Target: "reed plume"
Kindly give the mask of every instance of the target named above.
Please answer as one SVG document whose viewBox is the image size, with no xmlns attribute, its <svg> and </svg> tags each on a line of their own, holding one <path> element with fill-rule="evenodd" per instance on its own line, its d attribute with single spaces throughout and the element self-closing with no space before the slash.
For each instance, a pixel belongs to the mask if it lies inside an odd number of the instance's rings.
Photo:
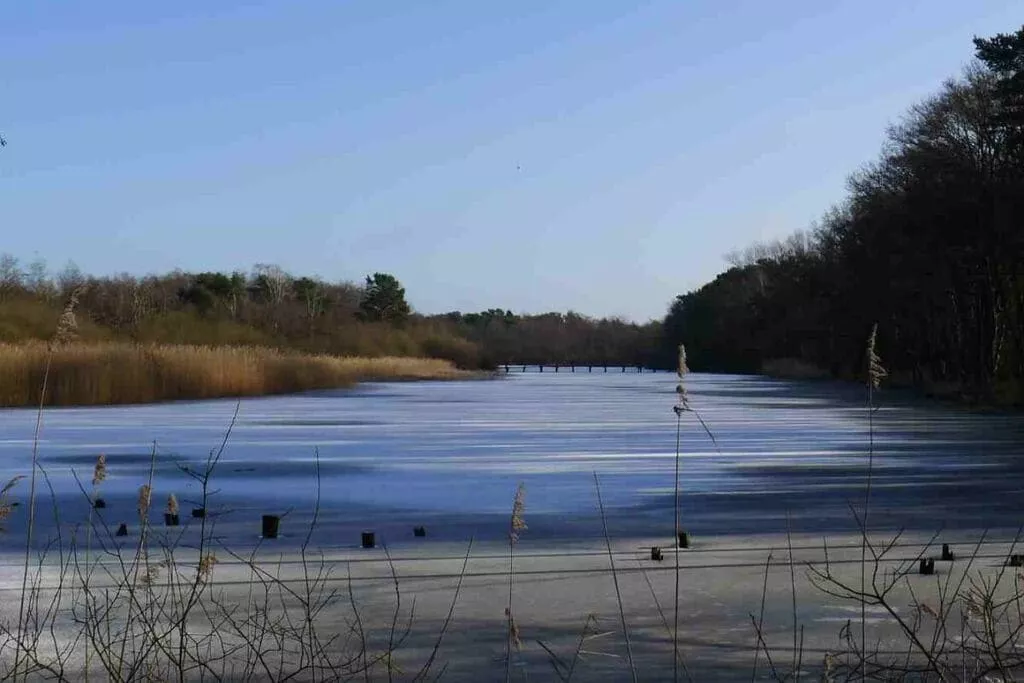
<svg viewBox="0 0 1024 683">
<path fill-rule="evenodd" d="M 680 344 L 678 348 L 677 375 L 678 380 L 676 386 L 677 402 L 673 409 L 677 415 L 690 409 L 687 391 L 685 385 L 685 376 L 689 371 L 686 361 L 686 353 L 684 344 Z"/>
<path fill-rule="evenodd" d="M 509 528 L 509 572 L 508 601 L 505 611 L 507 622 L 507 634 L 505 662 L 506 666 L 505 677 L 507 683 L 511 677 L 511 663 L 512 647 L 519 651 L 521 647 L 520 631 L 515 621 L 512 608 L 513 604 L 514 564 L 514 548 L 520 537 L 521 532 L 527 529 L 524 516 L 525 510 L 525 485 L 520 482 L 515 493 Z"/>
<path fill-rule="evenodd" d="M 28 571 L 35 530 L 36 499 L 37 491 L 37 475 L 39 471 L 39 448 L 43 414 L 55 348 L 76 338 L 78 329 L 75 311 L 83 287 L 77 287 L 71 294 L 58 321 L 57 328 L 54 336 L 46 346 L 32 446 L 31 465 L 31 474 L 29 479 L 28 516 L 18 620 L 18 639 L 15 646 L 13 670 L 18 671 L 22 653 L 22 635 L 26 622 L 26 602 L 29 578 Z"/>
<path fill-rule="evenodd" d="M 874 392 L 878 390 L 887 373 L 877 352 L 877 336 L 878 326 L 876 322 L 872 327 L 868 338 L 866 351 L 867 373 L 868 452 L 865 495 L 861 525 L 862 544 L 861 551 L 861 593 L 866 589 L 866 565 L 868 541 L 868 526 L 873 472 L 874 442 L 873 418 L 875 411 Z M 861 602 L 861 621 L 860 625 L 861 647 L 866 647 L 866 602 Z"/>
<path fill-rule="evenodd" d="M 94 468 L 92 483 L 94 487 L 98 485 L 106 479 L 106 460 L 105 455 L 101 453 L 97 458 Z"/>
<path fill-rule="evenodd" d="M 98 487 L 106 479 L 107 473 L 105 454 L 100 453 L 95 461 L 92 482 L 92 489 L 90 497 L 90 507 L 88 521 L 86 529 L 86 542 L 85 561 L 86 573 L 82 578 L 84 590 L 88 591 L 92 573 L 92 565 L 91 561 L 92 551 L 93 521 L 96 514 L 96 503 L 98 499 Z M 85 672 L 87 681 L 89 674 L 93 652 L 91 646 L 91 637 L 86 637 L 84 641 L 85 655 Z"/>
<path fill-rule="evenodd" d="M 514 544 L 519 540 L 520 533 L 528 528 L 525 522 L 524 514 L 525 508 L 525 488 L 524 484 L 519 484 L 514 499 L 513 507 L 510 522 L 510 542 Z"/>
<path fill-rule="evenodd" d="M 9 496 L 10 492 L 20 479 L 24 478 L 23 475 L 17 475 L 9 480 L 0 490 L 0 525 L 9 517 L 13 510 L 18 504 L 9 500 Z M 2 530 L 2 526 L 0 526 L 0 530 Z"/>
<path fill-rule="evenodd" d="M 179 512 L 179 505 L 176 497 L 174 493 L 171 493 L 168 497 L 166 509 L 166 513 L 172 515 L 177 515 Z"/>
<path fill-rule="evenodd" d="M 151 503 L 152 491 L 150 485 L 145 484 L 140 487 L 137 506 L 140 519 L 144 520 L 147 516 L 150 508 Z"/>
<path fill-rule="evenodd" d="M 212 553 L 206 553 L 200 560 L 198 567 L 198 576 L 200 580 L 207 580 L 212 574 L 213 569 L 218 561 L 217 557 Z"/>
<path fill-rule="evenodd" d="M 673 682 L 678 681 L 678 667 L 679 657 L 678 634 L 680 582 L 680 565 L 679 550 L 680 526 L 680 489 L 679 484 L 681 429 L 681 420 L 682 414 L 690 409 L 685 383 L 685 377 L 689 370 L 687 366 L 685 346 L 681 343 L 678 348 L 677 377 L 676 393 L 677 401 L 673 409 L 677 418 L 676 441 L 674 468 L 674 543 L 676 550 L 674 557 L 674 594 L 672 638 L 673 642 Z"/>
<path fill-rule="evenodd" d="M 59 318 L 53 341 L 57 345 L 69 343 L 75 340 L 78 335 L 78 326 L 75 311 L 79 302 L 79 298 L 84 291 L 84 287 L 77 287 L 71 294 Z"/>
<path fill-rule="evenodd" d="M 163 563 L 150 563 L 147 555 L 145 566 L 140 576 L 139 581 L 141 585 L 148 588 L 152 588 L 158 579 Z"/>
<path fill-rule="evenodd" d="M 876 349 L 877 343 L 877 324 L 874 324 L 870 333 L 867 346 L 867 378 L 870 388 L 875 390 L 879 389 L 881 382 L 886 378 L 888 374 L 881 361 Z"/>
</svg>

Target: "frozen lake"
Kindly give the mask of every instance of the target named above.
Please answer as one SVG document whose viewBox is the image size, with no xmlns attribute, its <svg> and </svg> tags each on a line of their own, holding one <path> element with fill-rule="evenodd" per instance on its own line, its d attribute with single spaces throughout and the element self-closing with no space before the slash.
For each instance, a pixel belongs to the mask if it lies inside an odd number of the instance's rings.
<svg viewBox="0 0 1024 683">
<path fill-rule="evenodd" d="M 316 541 L 331 546 L 355 543 L 360 529 L 372 529 L 392 544 L 411 541 L 411 526 L 424 523 L 433 539 L 499 539 L 505 532 L 516 483 L 525 482 L 528 535 L 534 542 L 592 541 L 599 531 L 593 473 L 599 474 L 614 536 L 672 535 L 672 484 L 676 432 L 674 374 L 568 373 L 515 373 L 499 381 L 365 385 L 355 390 L 242 400 L 236 424 L 216 472 L 210 510 L 222 512 L 218 528 L 225 537 L 255 538 L 261 513 L 288 513 L 282 525 L 285 541 L 299 539 L 316 497 L 316 452 L 320 463 L 321 524 Z M 681 479 L 684 527 L 697 534 L 784 533 L 788 511 L 794 532 L 852 530 L 848 504 L 862 501 L 868 432 L 863 390 L 856 386 L 693 374 L 687 380 L 691 401 L 717 437 L 716 448 L 692 416 L 683 416 Z M 975 414 L 882 392 L 875 421 L 874 523 L 889 528 L 905 526 L 913 530 L 1015 528 L 1024 520 L 1024 416 Z M 73 469 L 87 483 L 98 453 L 107 455 L 108 478 L 102 487 L 109 522 L 135 521 L 135 495 L 149 472 L 151 448 L 156 448 L 154 510 L 159 513 L 169 492 L 176 492 L 186 518 L 199 487 L 181 472 L 178 465 L 199 466 L 220 443 L 236 405 L 230 400 L 124 407 L 47 410 L 44 415 L 40 450 L 66 522 L 84 519 L 88 507 L 70 474 Z M 35 412 L 30 410 L 0 410 L 0 475 L 28 474 Z M 25 516 L 14 516 L 0 545 L 16 544 Z M 26 500 L 27 482 L 16 488 L 16 500 Z"/>
</svg>

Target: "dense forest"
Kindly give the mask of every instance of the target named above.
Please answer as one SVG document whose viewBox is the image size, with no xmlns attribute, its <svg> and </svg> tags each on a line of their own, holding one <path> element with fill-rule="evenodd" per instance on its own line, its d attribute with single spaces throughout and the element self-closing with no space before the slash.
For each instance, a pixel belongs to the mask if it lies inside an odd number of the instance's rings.
<svg viewBox="0 0 1024 683">
<path fill-rule="evenodd" d="M 1024 28 L 1017 32 L 974 41 L 976 59 L 960 77 L 948 81 L 937 94 L 913 107 L 888 133 L 879 158 L 850 177 L 847 197 L 824 215 L 819 224 L 778 243 L 756 245 L 732 256 L 730 269 L 696 291 L 681 295 L 673 302 L 664 323 L 666 347 L 685 342 L 694 369 L 746 372 L 771 371 L 776 368 L 843 377 L 856 376 L 863 364 L 863 345 L 873 324 L 878 323 L 879 344 L 894 380 L 938 392 L 1017 402 L 1024 397 Z"/>
<path fill-rule="evenodd" d="M 42 260 L 24 264 L 12 255 L 0 255 L 0 343 L 51 338 L 64 304 L 75 291 L 81 340 L 119 340 L 219 346 L 249 345 L 351 356 L 425 356 L 451 360 L 464 369 L 489 368 L 504 363 L 654 364 L 661 344 L 660 323 L 640 325 L 616 319 L 593 319 L 570 312 L 523 315 L 497 309 L 476 313 L 451 312 L 441 315 L 420 315 L 410 309 L 404 288 L 395 276 L 382 272 L 368 276 L 363 283 L 329 282 L 314 278 L 293 276 L 275 265 L 259 264 L 247 272 L 173 273 L 140 277 L 127 274 L 110 277 L 87 276 L 72 264 L 53 275 Z"/>
</svg>

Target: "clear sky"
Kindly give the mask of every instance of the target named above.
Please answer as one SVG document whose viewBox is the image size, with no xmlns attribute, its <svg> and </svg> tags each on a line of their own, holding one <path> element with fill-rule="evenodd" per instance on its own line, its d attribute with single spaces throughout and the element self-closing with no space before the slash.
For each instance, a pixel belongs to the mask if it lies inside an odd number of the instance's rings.
<svg viewBox="0 0 1024 683">
<path fill-rule="evenodd" d="M 46 259 L 55 269 L 71 259 L 90 274 L 243 268 L 262 261 L 336 281 L 385 270 L 402 279 L 414 308 L 426 313 L 499 307 L 532 312 L 567 309 L 644 320 L 662 315 L 673 296 L 700 285 L 725 268 L 725 252 L 806 227 L 843 195 L 846 175 L 876 156 L 887 125 L 971 60 L 971 37 L 1015 30 L 1024 22 L 1019 0 L 891 0 L 819 1 L 659 0 L 374 1 L 240 2 L 236 0 L 160 2 L 7 2 L 0 20 L 0 131 L 10 143 L 0 153 L 0 252 Z"/>
</svg>

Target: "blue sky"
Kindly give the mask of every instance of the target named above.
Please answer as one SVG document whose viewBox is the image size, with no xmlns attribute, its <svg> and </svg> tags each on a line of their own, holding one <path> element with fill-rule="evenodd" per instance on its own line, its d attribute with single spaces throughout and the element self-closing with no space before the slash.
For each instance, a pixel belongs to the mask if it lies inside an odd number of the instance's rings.
<svg viewBox="0 0 1024 683">
<path fill-rule="evenodd" d="M 1018 29 L 1024 19 L 1019 2 L 988 0 L 789 2 L 714 0 L 480 2 L 476 1 L 141 2 L 66 2 L 39 0 L 6 6 L 0 26 L 0 130 L 10 143 L 0 154 L 0 251 L 61 266 L 70 259 L 92 274 L 245 268 L 262 261 L 336 281 L 387 270 L 404 281 L 412 305 L 423 313 L 498 307 L 534 312 L 565 309 L 644 320 L 662 315 L 673 296 L 698 286 L 725 268 L 725 252 L 806 227 L 843 195 L 846 175 L 876 156 L 887 124 L 960 71 L 972 56 L 971 37 Z"/>
</svg>

